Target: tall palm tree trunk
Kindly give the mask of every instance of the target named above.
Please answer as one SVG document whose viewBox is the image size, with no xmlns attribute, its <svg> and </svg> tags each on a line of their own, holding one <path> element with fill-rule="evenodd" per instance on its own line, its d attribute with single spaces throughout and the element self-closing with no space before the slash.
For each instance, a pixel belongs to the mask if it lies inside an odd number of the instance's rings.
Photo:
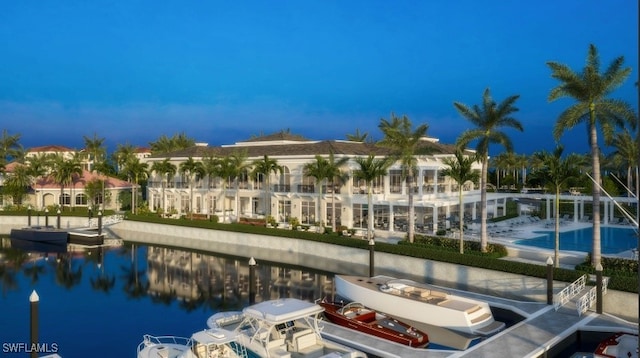
<svg viewBox="0 0 640 358">
<path fill-rule="evenodd" d="M 557 269 L 559 267 L 559 263 L 560 255 L 559 257 L 560 235 L 560 216 L 559 212 L 560 208 L 560 189 L 558 185 L 556 185 L 556 189 L 554 207 L 555 233 L 554 256 L 554 264 Z"/>
<path fill-rule="evenodd" d="M 333 179 L 331 183 L 332 187 L 332 232 L 336 232 L 336 223 L 335 204 L 335 187 Z"/>
<path fill-rule="evenodd" d="M 591 121 L 590 128 L 590 139 L 592 160 L 593 172 L 593 178 L 595 182 L 593 186 L 594 189 L 592 193 L 593 197 L 592 207 L 593 219 L 592 265 L 595 267 L 601 263 L 601 246 L 600 223 L 600 190 L 601 180 L 599 156 L 599 152 L 597 142 L 597 131 L 595 123 L 595 113 L 594 106 L 590 105 L 590 112 Z"/>
<path fill-rule="evenodd" d="M 367 236 L 368 240 L 370 240 L 374 239 L 374 227 L 373 223 L 374 217 L 374 213 L 372 203 L 372 183 L 368 183 L 368 193 L 367 197 L 368 201 L 368 210 L 367 229 Z"/>
<path fill-rule="evenodd" d="M 459 231 L 460 237 L 459 248 L 460 254 L 464 254 L 464 225 L 463 221 L 464 213 L 463 192 L 463 185 L 459 185 L 459 194 L 458 192 L 459 198 Z"/>
<path fill-rule="evenodd" d="M 481 172 L 481 210 L 481 252 L 487 252 L 487 194 L 487 167 L 488 163 L 487 159 L 487 155 L 484 155 Z"/>
<path fill-rule="evenodd" d="M 414 243 L 415 210 L 413 200 L 413 191 L 412 184 L 413 180 L 411 179 L 414 177 L 410 174 L 407 178 L 408 200 L 408 207 L 409 205 L 408 212 L 408 236 L 409 242 Z"/>
</svg>

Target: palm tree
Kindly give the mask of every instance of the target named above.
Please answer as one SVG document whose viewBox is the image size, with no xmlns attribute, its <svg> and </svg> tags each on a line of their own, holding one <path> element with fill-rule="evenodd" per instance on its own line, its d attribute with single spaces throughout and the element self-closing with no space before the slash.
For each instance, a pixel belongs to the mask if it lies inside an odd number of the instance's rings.
<svg viewBox="0 0 640 358">
<path fill-rule="evenodd" d="M 383 118 L 378 126 L 385 136 L 378 144 L 378 145 L 388 148 L 392 151 L 391 157 L 400 162 L 401 170 L 401 178 L 406 181 L 407 186 L 409 211 L 408 230 L 408 239 L 412 244 L 414 240 L 414 227 L 415 217 L 413 201 L 413 189 L 414 177 L 417 171 L 417 160 L 416 155 L 420 153 L 419 147 L 421 140 L 426 134 L 428 128 L 428 124 L 423 124 L 412 130 L 412 123 L 406 115 L 401 118 L 397 117 L 392 113 L 389 121 Z"/>
<path fill-rule="evenodd" d="M 115 163 L 117 168 L 117 173 L 124 169 L 127 163 L 135 158 L 136 158 L 135 153 L 135 149 L 133 145 L 127 143 L 123 145 L 118 143 L 116 150 L 112 154 L 112 159 Z"/>
<path fill-rule="evenodd" d="M 579 168 L 583 157 L 575 154 L 569 156 L 563 159 L 562 157 L 563 149 L 563 145 L 558 145 L 552 154 L 545 151 L 540 151 L 533 154 L 533 161 L 539 163 L 538 167 L 531 175 L 544 184 L 544 186 L 555 193 L 554 211 L 555 227 L 555 242 L 554 259 L 555 267 L 559 267 L 559 251 L 560 199 L 560 192 L 565 189 L 570 181 L 577 179 L 580 174 Z"/>
<path fill-rule="evenodd" d="M 336 225 L 335 202 L 335 191 L 336 181 L 341 187 L 348 179 L 348 173 L 342 172 L 341 168 L 348 162 L 349 158 L 347 157 L 343 157 L 336 160 L 333 152 L 330 152 L 328 161 L 327 174 L 327 179 L 331 182 L 332 194 L 332 221 L 331 219 L 332 232 L 336 232 Z"/>
<path fill-rule="evenodd" d="M 639 155 L 637 143 L 636 144 L 637 138 L 634 138 L 626 127 L 622 132 L 616 133 L 612 144 L 615 149 L 608 157 L 608 161 L 615 164 L 617 166 L 626 168 L 627 188 L 631 189 L 633 186 L 633 169 L 635 168 L 637 173 L 638 167 L 638 161 Z"/>
<path fill-rule="evenodd" d="M 125 173 L 127 173 L 127 177 L 133 178 L 132 200 L 131 205 L 132 213 L 135 214 L 137 206 L 137 199 L 139 195 L 137 191 L 139 186 L 139 181 L 144 180 L 148 178 L 148 164 L 140 162 L 139 158 L 133 156 L 125 165 L 123 168 Z"/>
<path fill-rule="evenodd" d="M 181 163 L 179 169 L 180 174 L 184 175 L 187 179 L 189 183 L 190 193 L 190 206 L 189 211 L 190 219 L 193 219 L 193 188 L 195 184 L 195 179 L 204 177 L 205 171 L 204 167 L 202 162 L 196 161 L 190 156 L 186 161 Z"/>
<path fill-rule="evenodd" d="M 106 152 L 104 145 L 105 138 L 98 138 L 96 133 L 94 133 L 93 138 L 83 136 L 86 151 L 85 156 L 88 162 L 87 165 L 87 170 L 91 171 L 95 170 L 95 166 L 98 162 L 102 162 L 105 158 Z"/>
<path fill-rule="evenodd" d="M 631 71 L 630 67 L 622 68 L 624 60 L 622 56 L 615 58 L 604 72 L 600 73 L 600 62 L 598 52 L 595 46 L 591 43 L 584 68 L 580 73 L 573 72 L 567 65 L 554 62 L 546 62 L 552 72 L 551 77 L 558 80 L 560 84 L 549 92 L 548 100 L 553 101 L 565 97 L 573 98 L 576 102 L 561 113 L 554 127 L 554 135 L 557 141 L 565 131 L 571 129 L 581 123 L 586 123 L 592 160 L 592 173 L 594 184 L 592 209 L 593 217 L 593 242 L 592 263 L 594 267 L 601 263 L 600 218 L 600 190 L 601 180 L 599 147 L 597 135 L 599 127 L 602 131 L 606 144 L 612 141 L 615 127 L 623 127 L 627 123 L 634 129 L 637 119 L 636 114 L 631 106 L 623 101 L 607 97 L 627 79 Z"/>
<path fill-rule="evenodd" d="M 372 202 L 373 182 L 380 177 L 387 175 L 388 168 L 394 163 L 390 158 L 382 158 L 376 159 L 374 154 L 371 154 L 367 157 L 356 157 L 354 161 L 358 164 L 358 168 L 354 171 L 353 175 L 355 179 L 364 180 L 367 186 L 368 211 L 367 228 L 367 237 L 369 240 L 373 239 L 373 235 L 374 225 L 373 227 L 374 215 L 373 206 Z"/>
<path fill-rule="evenodd" d="M 219 159 L 214 156 L 210 155 L 205 157 L 202 162 L 203 163 L 204 175 L 206 175 L 208 180 L 207 187 L 207 195 L 211 195 L 210 189 L 213 188 L 211 184 L 218 174 L 219 168 Z M 211 211 L 208 207 L 207 214 L 207 219 L 210 219 Z M 216 210 L 210 204 L 210 209 Z"/>
<path fill-rule="evenodd" d="M 283 172 L 283 167 L 279 165 L 276 160 L 268 157 L 268 155 L 264 155 L 263 159 L 253 161 L 252 165 L 253 169 L 251 175 L 254 180 L 258 180 L 258 176 L 261 175 L 264 177 L 265 182 L 266 190 L 265 189 L 266 197 L 264 203 L 264 209 L 265 215 L 268 215 L 271 207 L 270 181 L 270 177 L 271 173 L 276 174 Z"/>
<path fill-rule="evenodd" d="M 321 202 L 323 194 L 323 186 L 324 182 L 329 176 L 329 168 L 330 164 L 328 160 L 324 158 L 320 155 L 315 156 L 316 161 L 307 163 L 303 167 L 303 172 L 305 176 L 314 178 L 317 184 L 318 188 L 318 199 L 316 203 L 316 210 L 320 227 L 320 230 L 324 230 L 324 223 L 322 219 L 322 206 Z"/>
<path fill-rule="evenodd" d="M 169 178 L 173 178 L 176 173 L 177 169 L 175 165 L 171 163 L 169 158 L 165 158 L 162 162 L 155 162 L 152 164 L 151 171 L 161 176 L 162 194 L 162 207 L 163 213 L 167 213 L 166 203 L 165 188 Z"/>
<path fill-rule="evenodd" d="M 451 178 L 458 184 L 459 208 L 459 228 L 460 236 L 459 251 L 462 255 L 464 252 L 464 213 L 463 190 L 464 184 L 470 181 L 475 183 L 479 179 L 479 174 L 477 170 L 473 169 L 473 163 L 477 162 L 477 157 L 473 156 L 464 156 L 462 149 L 457 149 L 455 153 L 455 158 L 446 158 L 442 161 L 449 167 L 442 170 L 442 174 Z"/>
<path fill-rule="evenodd" d="M 19 142 L 21 135 L 19 134 L 9 135 L 7 130 L 3 128 L 2 135 L 0 138 L 0 162 L 7 163 L 12 161 L 17 158 L 21 157 L 23 149 Z"/>
<path fill-rule="evenodd" d="M 41 153 L 41 154 L 27 158 L 26 161 L 32 176 L 33 176 L 35 182 L 47 175 L 51 169 L 53 157 L 48 154 Z M 41 202 L 38 198 L 37 191 L 36 187 L 36 208 L 38 211 Z"/>
<path fill-rule="evenodd" d="M 347 134 L 345 138 L 349 141 L 360 142 L 365 142 L 368 138 L 369 137 L 367 132 L 361 133 L 358 128 L 357 128 L 354 134 Z"/>
<path fill-rule="evenodd" d="M 217 176 L 222 179 L 223 191 L 223 218 L 222 223 L 226 222 L 226 202 L 228 185 L 229 181 L 235 179 L 236 172 L 236 167 L 231 156 L 227 156 L 217 160 L 217 166 L 215 170 Z"/>
<path fill-rule="evenodd" d="M 230 155 L 230 163 L 233 168 L 232 174 L 231 178 L 232 178 L 234 182 L 235 192 L 235 200 L 236 222 L 239 222 L 240 218 L 239 188 L 239 182 L 241 178 L 245 178 L 245 175 L 249 172 L 250 164 L 247 162 L 248 154 L 246 151 L 237 151 Z"/>
<path fill-rule="evenodd" d="M 512 143 L 506 133 L 498 129 L 501 127 L 507 127 L 523 131 L 522 124 L 510 115 L 519 110 L 513 105 L 520 95 L 514 95 L 507 98 L 502 102 L 498 104 L 492 99 L 489 88 L 484 90 L 482 106 L 475 105 L 471 107 L 458 102 L 454 102 L 454 106 L 460 114 L 471 122 L 476 128 L 464 131 L 457 140 L 457 147 L 464 148 L 472 141 L 477 140 L 476 150 L 482 162 L 482 167 L 480 180 L 481 198 L 481 252 L 487 252 L 487 214 L 486 210 L 487 202 L 487 176 L 489 148 L 490 144 L 500 144 L 505 147 L 508 151 L 512 151 Z"/>
<path fill-rule="evenodd" d="M 65 186 L 70 186 L 74 181 L 74 176 L 78 176 L 82 175 L 82 167 L 77 157 L 74 157 L 70 159 L 65 159 L 62 155 L 58 154 L 55 157 L 51 174 L 54 181 L 60 185 L 60 196 L 59 203 L 62 211 L 64 211 L 64 190 Z"/>
<path fill-rule="evenodd" d="M 152 153 L 157 154 L 168 153 L 176 150 L 185 149 L 191 147 L 195 144 L 195 140 L 189 137 L 184 133 L 178 133 L 180 134 L 175 134 L 170 138 L 163 134 L 157 141 L 149 143 Z"/>
<path fill-rule="evenodd" d="M 2 193 L 11 196 L 12 200 L 15 205 L 22 205 L 22 202 L 27 193 L 28 188 L 33 184 L 34 178 L 28 166 L 20 163 L 15 166 L 12 172 L 5 178 L 4 185 L 2 188 Z"/>
</svg>

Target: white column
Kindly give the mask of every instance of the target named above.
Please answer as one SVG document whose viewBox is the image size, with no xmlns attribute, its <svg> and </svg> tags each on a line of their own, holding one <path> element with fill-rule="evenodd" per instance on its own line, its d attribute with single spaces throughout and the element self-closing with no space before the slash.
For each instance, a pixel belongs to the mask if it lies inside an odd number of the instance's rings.
<svg viewBox="0 0 640 358">
<path fill-rule="evenodd" d="M 579 204 L 577 199 L 576 201 L 575 197 L 573 201 L 574 205 L 574 210 L 573 219 L 574 223 L 577 222 L 578 222 L 578 208 Z"/>
<path fill-rule="evenodd" d="M 432 219 L 433 225 L 433 231 L 434 233 L 437 232 L 438 228 L 438 217 L 439 213 L 438 206 L 434 206 L 433 211 Z"/>
<path fill-rule="evenodd" d="M 389 220 L 388 231 L 393 231 L 395 227 L 394 224 L 394 211 L 393 213 L 394 208 L 393 204 L 389 204 Z"/>
<path fill-rule="evenodd" d="M 551 201 L 549 197 L 548 197 L 544 200 L 546 200 L 546 219 L 549 220 L 550 220 L 551 216 Z"/>
<path fill-rule="evenodd" d="M 609 205 L 610 203 L 605 199 L 603 200 L 604 206 L 603 204 L 604 208 L 603 222 L 605 225 L 608 224 L 609 220 Z"/>
</svg>

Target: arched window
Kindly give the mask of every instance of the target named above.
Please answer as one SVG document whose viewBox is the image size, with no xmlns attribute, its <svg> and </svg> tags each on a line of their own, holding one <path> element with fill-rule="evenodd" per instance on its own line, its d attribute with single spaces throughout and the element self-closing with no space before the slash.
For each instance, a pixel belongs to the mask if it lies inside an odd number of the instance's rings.
<svg viewBox="0 0 640 358">
<path fill-rule="evenodd" d="M 60 196 L 59 203 L 61 205 L 70 205 L 71 203 L 71 198 L 69 194 L 65 193 Z"/>
<path fill-rule="evenodd" d="M 87 204 L 87 197 L 85 194 L 81 193 L 75 196 L 75 205 L 82 206 L 86 206 Z"/>
</svg>

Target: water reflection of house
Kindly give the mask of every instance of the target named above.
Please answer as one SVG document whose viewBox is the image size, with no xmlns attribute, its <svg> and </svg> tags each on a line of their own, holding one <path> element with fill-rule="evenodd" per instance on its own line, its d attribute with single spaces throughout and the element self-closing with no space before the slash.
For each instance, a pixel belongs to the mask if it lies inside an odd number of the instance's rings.
<svg viewBox="0 0 640 358">
<path fill-rule="evenodd" d="M 249 299 L 250 270 L 248 260 L 214 256 L 196 252 L 190 252 L 173 248 L 157 247 L 149 247 L 147 251 L 147 275 L 149 283 L 149 293 L 156 296 L 161 295 L 174 296 L 179 299 L 187 300 L 208 299 L 216 299 L 229 303 L 238 303 Z M 297 269 L 263 265 L 259 263 L 256 267 L 256 302 L 268 299 L 292 297 L 310 300 L 321 298 L 332 294 L 332 281 L 330 277 L 309 271 Z"/>
</svg>

